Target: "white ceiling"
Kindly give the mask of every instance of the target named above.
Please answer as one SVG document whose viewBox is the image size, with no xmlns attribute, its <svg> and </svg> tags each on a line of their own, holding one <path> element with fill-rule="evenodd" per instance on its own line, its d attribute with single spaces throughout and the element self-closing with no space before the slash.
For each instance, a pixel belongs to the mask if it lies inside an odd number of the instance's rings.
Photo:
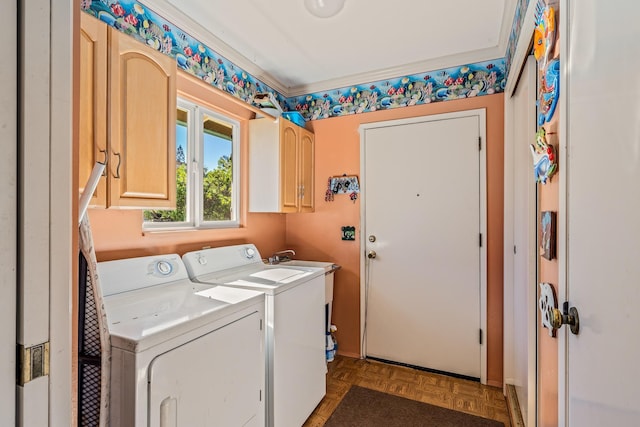
<svg viewBox="0 0 640 427">
<path fill-rule="evenodd" d="M 515 8 L 516 0 L 346 0 L 344 8 L 334 17 L 322 19 L 312 16 L 305 7 L 303 0 L 150 0 L 148 5 L 220 54 L 287 96 L 292 96 L 378 80 L 504 57 Z"/>
</svg>

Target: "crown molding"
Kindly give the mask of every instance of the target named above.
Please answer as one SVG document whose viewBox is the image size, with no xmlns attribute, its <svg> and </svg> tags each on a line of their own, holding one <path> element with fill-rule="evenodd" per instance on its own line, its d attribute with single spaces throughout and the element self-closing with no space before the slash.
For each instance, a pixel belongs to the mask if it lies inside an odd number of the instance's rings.
<svg viewBox="0 0 640 427">
<path fill-rule="evenodd" d="M 218 54 L 228 60 L 254 77 L 278 92 L 286 98 L 288 90 L 283 84 L 254 63 L 241 54 L 231 46 L 214 35 L 208 30 L 166 0 L 145 0 L 143 3 L 156 13 L 176 26 L 189 35 L 203 43 Z"/>
<path fill-rule="evenodd" d="M 514 24 L 514 20 L 515 12 L 517 5 L 518 0 L 504 0 L 504 7 L 501 28 L 499 36 L 498 48 L 503 52 L 502 57 L 507 56 L 507 50 L 509 43 L 510 35 Z M 530 0 L 530 4 L 532 1 Z"/>
<path fill-rule="evenodd" d="M 293 97 L 361 84 L 427 72 L 480 62 L 504 58 L 505 50 L 495 45 L 494 47 L 431 59 L 393 67 L 331 79 L 315 83 L 297 86 L 289 88 L 287 98 Z"/>
<path fill-rule="evenodd" d="M 512 24 L 509 19 L 513 20 L 515 5 L 514 1 L 505 0 L 505 11 L 498 44 L 493 47 L 430 59 L 413 63 L 335 78 L 313 83 L 293 86 L 287 86 L 251 61 L 225 42 L 215 36 L 208 30 L 166 0 L 146 0 L 144 3 L 155 12 L 182 30 L 206 45 L 217 53 L 276 91 L 286 98 L 290 98 L 349 86 L 438 70 L 463 65 L 503 58 L 507 47 Z"/>
<path fill-rule="evenodd" d="M 534 33 L 536 17 L 536 1 L 530 1 L 524 17 L 520 33 L 516 45 L 516 49 L 513 55 L 508 75 L 506 76 L 507 82 L 505 89 L 506 96 L 512 96 L 518 82 L 521 70 L 525 63 L 526 59 L 530 52 L 531 41 Z"/>
</svg>

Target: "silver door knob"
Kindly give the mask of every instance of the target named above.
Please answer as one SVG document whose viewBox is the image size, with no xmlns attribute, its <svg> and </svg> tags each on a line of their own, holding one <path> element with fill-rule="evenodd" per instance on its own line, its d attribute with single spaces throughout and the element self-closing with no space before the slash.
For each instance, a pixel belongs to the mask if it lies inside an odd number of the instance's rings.
<svg viewBox="0 0 640 427">
<path fill-rule="evenodd" d="M 376 258 L 377 255 L 375 251 L 371 250 L 370 250 L 367 255 L 367 256 L 369 259 L 373 259 Z"/>
</svg>

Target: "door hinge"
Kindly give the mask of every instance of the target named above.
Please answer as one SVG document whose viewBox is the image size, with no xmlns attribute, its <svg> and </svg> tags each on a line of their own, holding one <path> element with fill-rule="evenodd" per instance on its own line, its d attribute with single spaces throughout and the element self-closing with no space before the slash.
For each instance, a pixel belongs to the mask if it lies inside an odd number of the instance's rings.
<svg viewBox="0 0 640 427">
<path fill-rule="evenodd" d="M 262 401 L 262 391 L 260 388 L 259 393 L 259 401 Z"/>
<path fill-rule="evenodd" d="M 259 321 L 259 330 L 263 330 L 263 321 L 261 318 Z"/>
<path fill-rule="evenodd" d="M 18 344 L 17 349 L 17 371 L 16 376 L 17 384 L 21 386 L 37 378 L 44 376 L 49 375 L 49 370 L 50 364 L 49 353 L 50 345 L 48 341 L 44 343 L 25 348 L 22 344 Z"/>
<path fill-rule="evenodd" d="M 479 329 L 479 344 L 482 345 L 483 343 L 483 333 L 482 329 Z"/>
<path fill-rule="evenodd" d="M 478 140 L 478 146 L 480 152 L 482 149 L 482 139 L 479 135 Z"/>
<path fill-rule="evenodd" d="M 483 246 L 483 242 L 482 233 L 480 233 L 479 236 L 479 246 L 481 247 Z"/>
</svg>

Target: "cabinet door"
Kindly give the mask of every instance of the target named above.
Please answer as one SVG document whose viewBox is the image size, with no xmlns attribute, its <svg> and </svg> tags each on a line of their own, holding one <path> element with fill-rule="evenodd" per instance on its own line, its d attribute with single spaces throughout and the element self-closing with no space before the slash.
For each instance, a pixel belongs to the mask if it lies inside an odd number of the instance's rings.
<svg viewBox="0 0 640 427">
<path fill-rule="evenodd" d="M 292 123 L 284 123 L 288 121 L 281 118 L 280 155 L 280 168 L 281 186 L 280 190 L 281 212 L 298 212 L 300 189 L 298 179 L 299 174 L 298 163 L 298 127 Z"/>
<path fill-rule="evenodd" d="M 79 191 L 81 195 L 96 162 L 105 162 L 107 158 L 106 136 L 107 120 L 107 25 L 83 12 L 81 16 L 80 49 L 80 74 L 79 95 L 80 100 L 79 123 Z M 100 180 L 89 205 L 105 207 L 107 200 L 106 174 Z"/>
<path fill-rule="evenodd" d="M 109 173 L 110 177 L 109 205 L 122 207 L 175 208 L 176 200 L 175 149 L 176 103 L 176 61 L 111 28 L 109 32 L 110 42 L 109 87 L 110 99 L 110 141 L 111 145 Z"/>
<path fill-rule="evenodd" d="M 301 190 L 301 194 L 299 212 L 314 212 L 314 135 L 305 129 L 301 129 L 299 143 L 299 173 Z"/>
</svg>

